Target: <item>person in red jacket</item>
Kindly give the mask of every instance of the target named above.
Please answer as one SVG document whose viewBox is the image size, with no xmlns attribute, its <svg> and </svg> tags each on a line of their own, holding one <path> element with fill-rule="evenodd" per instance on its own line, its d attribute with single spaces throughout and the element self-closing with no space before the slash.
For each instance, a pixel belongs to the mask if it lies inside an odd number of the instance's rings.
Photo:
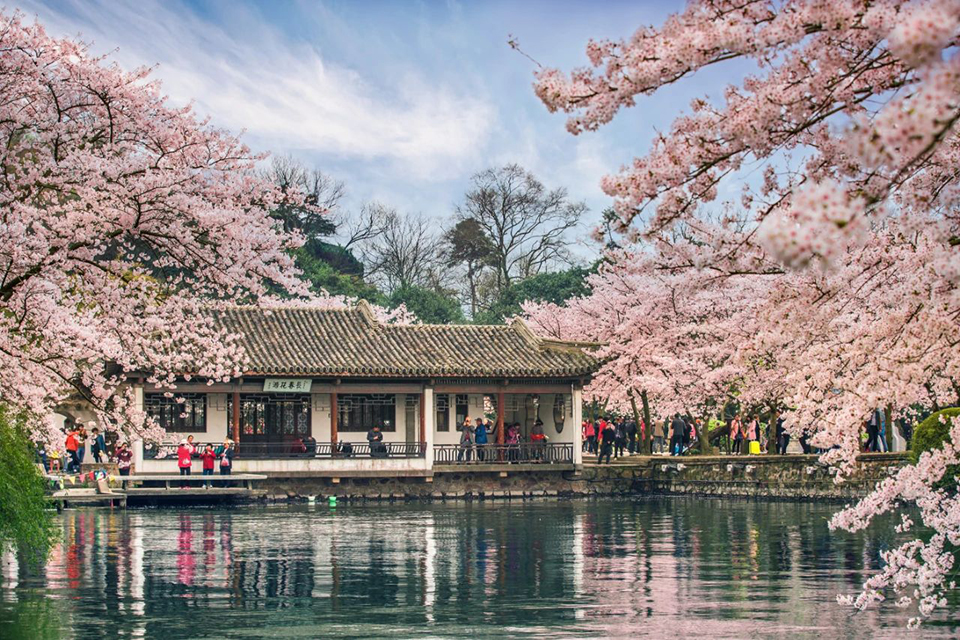
<svg viewBox="0 0 960 640">
<path fill-rule="evenodd" d="M 79 432 L 72 427 L 67 434 L 65 446 L 69 459 L 66 471 L 69 473 L 76 473 L 80 471 L 80 462 L 78 453 L 79 447 Z"/>
<path fill-rule="evenodd" d="M 215 464 L 217 457 L 212 444 L 208 443 L 200 456 L 202 460 L 202 476 L 212 476 L 214 472 Z M 205 487 L 208 488 L 212 485 L 208 479 L 205 483 Z"/>
<path fill-rule="evenodd" d="M 191 472 L 193 448 L 186 440 L 181 440 L 177 453 L 178 463 L 181 476 L 189 476 Z M 188 483 L 184 480 L 181 484 L 181 488 L 188 488 Z"/>
</svg>

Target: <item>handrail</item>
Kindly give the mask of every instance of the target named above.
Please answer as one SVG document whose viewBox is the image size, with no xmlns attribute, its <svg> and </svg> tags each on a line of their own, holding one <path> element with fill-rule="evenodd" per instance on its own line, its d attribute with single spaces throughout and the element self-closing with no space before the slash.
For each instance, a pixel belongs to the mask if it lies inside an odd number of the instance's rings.
<svg viewBox="0 0 960 640">
<path fill-rule="evenodd" d="M 321 442 L 293 440 L 292 441 L 244 442 L 241 437 L 241 442 L 234 444 L 234 457 L 239 459 L 292 458 L 323 458 L 336 459 L 361 457 L 384 458 L 424 458 L 426 453 L 426 442 L 382 442 L 378 443 L 360 442 Z M 162 444 L 149 443 L 144 445 L 144 459 L 153 460 L 176 460 L 179 444 L 166 443 Z M 194 457 L 198 457 L 208 443 L 195 442 L 196 451 Z M 211 443 L 216 451 L 223 443 Z"/>
<path fill-rule="evenodd" d="M 471 444 L 467 445 L 447 444 L 434 444 L 434 460 L 435 464 L 492 463 L 496 464 L 508 463 L 573 464 L 573 443 L 530 443 L 514 444 Z"/>
</svg>

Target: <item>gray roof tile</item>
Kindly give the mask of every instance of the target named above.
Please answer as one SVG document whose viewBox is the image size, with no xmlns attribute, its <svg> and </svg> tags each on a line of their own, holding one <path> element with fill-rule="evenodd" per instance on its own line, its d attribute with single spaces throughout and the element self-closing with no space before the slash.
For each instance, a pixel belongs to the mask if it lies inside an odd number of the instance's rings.
<svg viewBox="0 0 960 640">
<path fill-rule="evenodd" d="M 390 325 L 377 322 L 367 304 L 361 302 L 356 308 L 344 309 L 231 307 L 210 312 L 218 326 L 238 335 L 249 360 L 248 375 L 327 375 L 365 377 L 578 377 L 592 374 L 599 362 L 583 350 L 588 344 L 567 343 L 536 337 L 521 320 L 508 326 L 480 325 Z"/>
</svg>

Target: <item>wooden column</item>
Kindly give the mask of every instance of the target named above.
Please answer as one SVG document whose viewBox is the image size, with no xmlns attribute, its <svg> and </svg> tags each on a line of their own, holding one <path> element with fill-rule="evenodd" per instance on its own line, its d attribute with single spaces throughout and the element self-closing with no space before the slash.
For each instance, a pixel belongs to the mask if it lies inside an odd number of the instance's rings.
<svg viewBox="0 0 960 640">
<path fill-rule="evenodd" d="M 240 413 L 241 409 L 240 402 L 240 396 L 239 391 L 234 391 L 232 399 L 233 414 L 232 417 L 232 438 L 236 444 L 239 444 L 240 436 Z"/>
<path fill-rule="evenodd" d="M 330 433 L 330 438 L 331 442 L 334 446 L 334 451 L 338 440 L 337 421 L 338 416 L 337 397 L 337 393 L 335 389 L 331 394 L 331 410 Z"/>
<path fill-rule="evenodd" d="M 420 446 L 424 446 L 426 442 L 426 396 L 422 389 L 420 396 L 419 409 L 419 417 L 420 421 L 419 426 L 419 438 Z"/>
<path fill-rule="evenodd" d="M 498 391 L 497 402 L 497 444 L 502 446 L 505 442 L 504 424 L 505 406 L 505 395 L 502 389 Z"/>
</svg>

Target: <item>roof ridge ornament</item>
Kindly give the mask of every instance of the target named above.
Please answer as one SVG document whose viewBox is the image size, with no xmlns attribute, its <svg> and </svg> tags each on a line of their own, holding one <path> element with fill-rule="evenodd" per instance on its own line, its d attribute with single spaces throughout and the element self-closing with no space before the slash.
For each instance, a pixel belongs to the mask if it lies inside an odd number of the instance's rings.
<svg viewBox="0 0 960 640">
<path fill-rule="evenodd" d="M 361 313 L 361 314 L 370 325 L 375 328 L 379 328 L 381 325 L 376 316 L 370 304 L 367 300 L 359 299 L 354 308 Z"/>
<path fill-rule="evenodd" d="M 516 317 L 511 321 L 510 326 L 533 346 L 539 349 L 554 349 L 570 351 L 578 351 L 582 349 L 599 348 L 605 346 L 605 343 L 585 341 L 578 341 L 562 340 L 554 338 L 544 337 L 537 335 L 522 318 Z"/>
<path fill-rule="evenodd" d="M 522 318 L 516 317 L 510 322 L 510 327 L 530 344 L 534 347 L 540 349 L 543 345 L 543 340 L 532 331 L 532 330 Z"/>
</svg>

